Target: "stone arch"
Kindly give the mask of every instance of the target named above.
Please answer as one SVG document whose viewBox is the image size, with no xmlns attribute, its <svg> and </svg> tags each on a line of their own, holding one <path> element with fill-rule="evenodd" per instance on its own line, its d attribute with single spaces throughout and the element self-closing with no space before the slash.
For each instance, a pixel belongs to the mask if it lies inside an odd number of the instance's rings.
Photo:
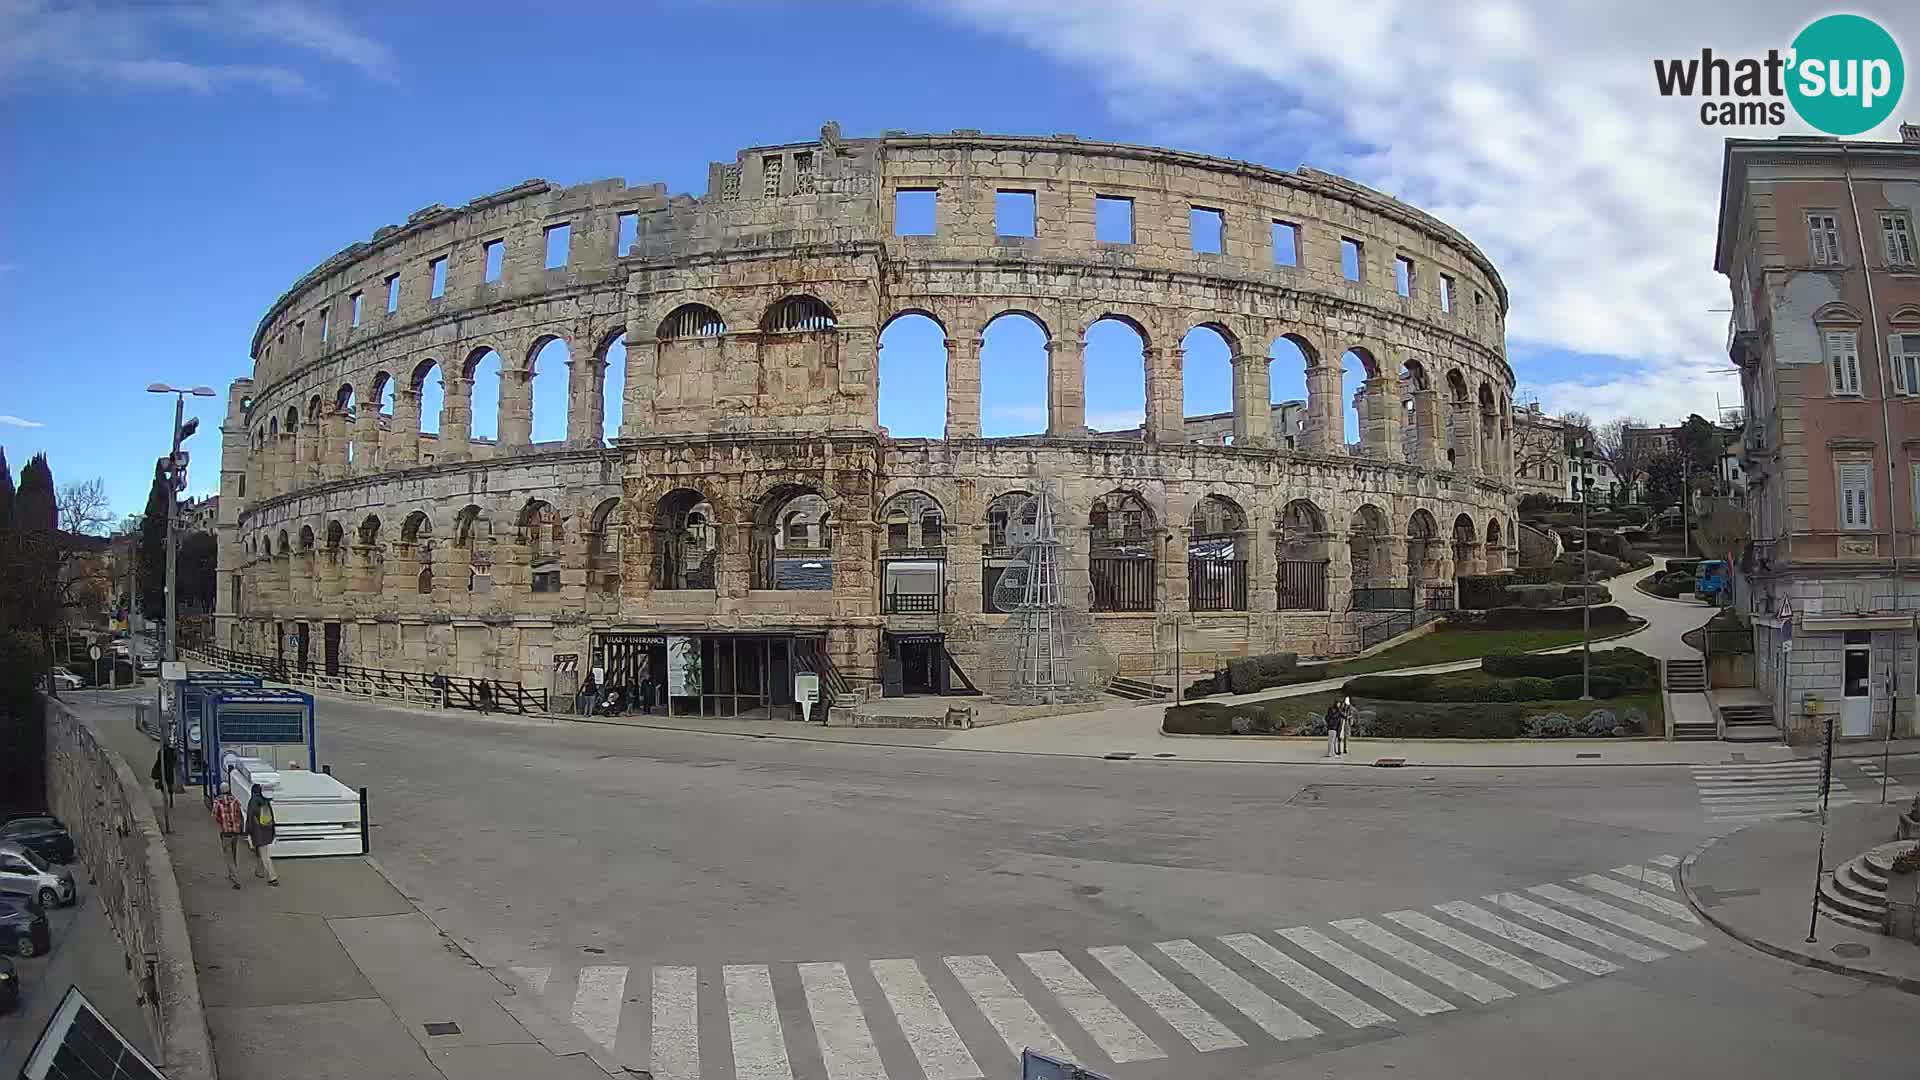
<svg viewBox="0 0 1920 1080">
<path fill-rule="evenodd" d="M 325 546 L 328 559 L 332 562 L 339 562 L 344 555 L 345 545 L 344 527 L 338 519 L 328 521 L 325 532 Z"/>
<path fill-rule="evenodd" d="M 1222 494 L 1208 494 L 1196 502 L 1189 514 L 1187 551 L 1189 609 L 1193 611 L 1249 611 L 1249 593 L 1247 569 L 1251 535 L 1246 514 L 1238 502 Z"/>
<path fill-rule="evenodd" d="M 938 499 L 923 490 L 911 489 L 896 493 L 885 500 L 878 509 L 878 523 L 883 527 L 883 548 L 889 552 L 914 552 L 945 548 L 946 513 Z"/>
<path fill-rule="evenodd" d="M 885 317 L 880 327 L 881 334 L 896 321 L 905 317 L 916 316 L 929 320 L 938 328 L 944 336 L 951 336 L 950 320 L 936 313 L 930 305 L 909 304 L 894 311 Z"/>
<path fill-rule="evenodd" d="M 446 404 L 444 371 L 437 360 L 430 358 L 420 361 L 414 368 L 409 379 L 409 390 L 416 395 L 415 405 L 418 409 L 417 426 L 419 434 L 437 437 L 440 432 Z"/>
<path fill-rule="evenodd" d="M 719 544 L 713 505 L 702 491 L 696 488 L 678 487 L 667 492 L 656 501 L 651 517 L 652 563 L 652 588 L 662 590 L 706 590 L 715 588 Z"/>
<path fill-rule="evenodd" d="M 576 424 L 571 415 L 573 404 L 590 400 L 591 393 L 577 392 L 571 384 L 576 374 L 583 379 L 597 378 L 597 374 L 583 365 L 576 368 L 571 344 L 564 335 L 549 331 L 537 334 L 525 355 L 524 373 L 516 377 L 524 380 L 524 396 L 508 385 L 509 397 L 524 397 L 526 409 L 526 439 L 529 444 L 564 442 Z"/>
<path fill-rule="evenodd" d="M 1271 436 L 1275 447 L 1284 450 L 1307 450 L 1317 448 L 1321 437 L 1315 417 L 1316 396 L 1308 374 L 1320 368 L 1320 352 L 1306 336 L 1296 332 L 1285 332 L 1274 337 L 1266 350 L 1269 406 L 1272 411 Z"/>
<path fill-rule="evenodd" d="M 1470 515 L 1462 511 L 1455 517 L 1451 531 L 1452 552 L 1456 577 L 1466 576 L 1477 572 L 1480 533 Z"/>
<path fill-rule="evenodd" d="M 279 531 L 277 547 L 269 553 L 283 556 L 290 554 L 291 550 L 289 538 L 287 531 L 284 528 Z"/>
<path fill-rule="evenodd" d="M 1157 559 L 1160 538 L 1157 515 L 1141 493 L 1121 487 L 1095 498 L 1090 505 L 1088 516 L 1091 611 L 1151 611 L 1157 609 Z"/>
<path fill-rule="evenodd" d="M 876 510 L 882 541 L 880 588 L 883 614 L 927 615 L 943 611 L 946 579 L 946 514 L 938 499 L 926 491 L 911 488 L 891 495 Z"/>
<path fill-rule="evenodd" d="M 1349 605 L 1350 609 L 1367 609 L 1385 606 L 1381 591 L 1394 588 L 1396 576 L 1394 572 L 1391 544 L 1392 539 L 1386 514 L 1380 507 L 1371 503 L 1362 503 L 1349 518 L 1348 538 L 1353 596 Z"/>
<path fill-rule="evenodd" d="M 1081 337 L 1077 371 L 1066 372 L 1066 387 L 1051 386 L 1080 394 L 1082 427 L 1095 433 L 1135 438 L 1144 433 L 1147 403 L 1147 361 L 1150 339 L 1137 320 L 1125 315 L 1104 314 L 1087 325 Z M 1077 359 L 1069 354 L 1063 361 L 1071 364 Z M 1078 435 L 1079 431 L 1065 431 L 1057 434 Z M 1049 356 L 1050 365 L 1057 358 Z"/>
<path fill-rule="evenodd" d="M 754 502 L 752 520 L 753 588 L 810 591 L 831 590 L 833 575 L 832 503 L 820 489 L 807 483 L 782 482 L 773 485 Z"/>
<path fill-rule="evenodd" d="M 377 515 L 369 514 L 362 521 L 357 530 L 358 541 L 361 546 L 372 548 L 378 544 L 381 530 L 381 520 Z"/>
<path fill-rule="evenodd" d="M 1329 610 L 1329 573 L 1332 539 L 1327 514 L 1310 499 L 1296 498 L 1282 506 L 1276 520 L 1276 538 L 1278 550 L 1276 592 L 1278 610 Z"/>
<path fill-rule="evenodd" d="M 1048 325 L 1031 311 L 1008 308 L 989 317 L 980 331 L 980 390 L 982 433 L 988 437 L 1037 434 L 1048 430 L 1052 395 L 1050 368 L 1053 337 Z"/>
<path fill-rule="evenodd" d="M 726 328 L 720 313 L 711 307 L 700 303 L 684 303 L 670 311 L 657 328 L 655 336 L 660 342 L 702 338 L 717 338 L 725 334 Z"/>
<path fill-rule="evenodd" d="M 1182 372 L 1182 429 L 1185 442 L 1231 442 L 1231 415 L 1235 409 L 1233 359 L 1240 353 L 1238 339 L 1219 322 L 1202 322 L 1189 329 L 1180 341 Z M 1209 436 L 1200 428 L 1186 424 L 1187 417 L 1212 416 L 1223 413 L 1229 416 L 1227 434 Z"/>
<path fill-rule="evenodd" d="M 946 411 L 950 357 L 946 327 L 932 316 L 918 309 L 907 309 L 890 316 L 878 335 L 877 404 L 878 422 L 891 438 L 943 438 L 949 421 Z"/>
<path fill-rule="evenodd" d="M 609 444 L 616 438 L 624 422 L 626 389 L 628 373 L 628 354 L 626 328 L 624 324 L 604 333 L 593 355 L 597 362 L 594 366 L 602 412 L 597 420 L 600 444 Z"/>
<path fill-rule="evenodd" d="M 780 299 L 767 308 L 760 320 L 760 332 L 768 334 L 826 332 L 836 329 L 837 319 L 831 307 L 818 298 L 809 294 L 795 294 Z"/>
<path fill-rule="evenodd" d="M 1489 518 L 1486 530 L 1486 538 L 1485 555 L 1488 573 L 1505 569 L 1505 552 L 1503 531 L 1500 519 L 1496 516 Z"/>
<path fill-rule="evenodd" d="M 433 533 L 432 518 L 423 510 L 414 510 L 407 515 L 403 522 L 401 536 L 402 543 L 423 545 L 430 544 Z"/>
<path fill-rule="evenodd" d="M 470 442 L 500 442 L 504 432 L 502 409 L 504 393 L 508 372 L 500 352 L 492 346 L 483 344 L 470 350 L 462 363 L 461 370 L 467 400 L 468 436 Z"/>
<path fill-rule="evenodd" d="M 561 586 L 561 551 L 564 541 L 564 520 L 550 502 L 530 497 L 517 515 L 515 543 L 525 549 L 530 579 L 530 591 L 537 593 L 558 593 Z"/>
<path fill-rule="evenodd" d="M 1416 508 L 1409 517 L 1406 540 L 1406 557 L 1410 585 L 1416 589 L 1424 582 L 1441 580 L 1445 576 L 1441 568 L 1443 557 L 1439 539 L 1437 523 L 1431 512 L 1424 508 Z"/>
<path fill-rule="evenodd" d="M 299 534 L 299 551 L 304 556 L 312 556 L 316 549 L 316 535 L 311 525 L 302 525 Z"/>
<path fill-rule="evenodd" d="M 392 412 L 392 397 L 389 392 L 394 381 L 393 375 L 389 371 L 382 370 L 377 372 L 368 384 L 365 406 L 378 416 L 390 416 Z"/>
<path fill-rule="evenodd" d="M 616 595 L 621 591 L 622 571 L 620 559 L 625 537 L 625 517 L 623 501 L 618 497 L 604 499 L 591 512 L 587 537 L 587 586 L 590 593 Z"/>
</svg>

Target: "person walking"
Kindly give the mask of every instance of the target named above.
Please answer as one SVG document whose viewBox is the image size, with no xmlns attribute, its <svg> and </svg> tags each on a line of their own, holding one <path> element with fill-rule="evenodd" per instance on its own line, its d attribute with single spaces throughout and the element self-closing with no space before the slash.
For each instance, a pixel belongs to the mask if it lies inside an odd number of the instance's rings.
<svg viewBox="0 0 1920 1080">
<path fill-rule="evenodd" d="M 637 699 L 642 713 L 650 715 L 653 702 L 654 684 L 650 672 L 641 677 L 637 693 Z"/>
<path fill-rule="evenodd" d="M 1339 756 L 1341 748 L 1341 733 L 1343 725 L 1343 715 L 1344 707 L 1342 702 L 1336 702 L 1329 705 L 1324 713 L 1328 740 L 1327 744 L 1326 757 L 1335 758 Z"/>
<path fill-rule="evenodd" d="M 479 710 L 482 715 L 489 714 L 493 706 L 493 694 L 489 680 L 481 679 L 478 683 L 476 696 Z"/>
<path fill-rule="evenodd" d="M 1339 749 L 1340 756 L 1345 756 L 1348 751 L 1348 744 L 1355 715 L 1355 709 L 1350 697 L 1343 695 L 1340 705 L 1341 717 Z"/>
<path fill-rule="evenodd" d="M 163 742 L 159 749 L 156 759 L 150 773 L 151 778 L 157 789 L 165 792 L 175 788 L 175 758 L 170 746 Z"/>
<path fill-rule="evenodd" d="M 238 890 L 242 886 L 237 874 L 238 846 L 245 833 L 245 815 L 239 801 L 231 792 L 229 784 L 223 782 L 220 786 L 220 793 L 212 803 L 212 815 L 216 823 L 224 852 L 227 876 L 233 889 Z"/>
<path fill-rule="evenodd" d="M 246 834 L 256 858 L 255 877 L 265 877 L 270 886 L 278 886 L 279 882 L 269 851 L 276 834 L 274 814 L 271 801 L 266 795 L 261 785 L 254 783 L 246 809 Z"/>
</svg>

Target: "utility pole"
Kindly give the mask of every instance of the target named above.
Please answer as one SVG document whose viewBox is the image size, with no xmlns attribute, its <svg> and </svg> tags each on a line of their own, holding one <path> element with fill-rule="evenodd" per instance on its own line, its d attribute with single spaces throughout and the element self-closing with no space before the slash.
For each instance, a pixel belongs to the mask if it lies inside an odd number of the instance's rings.
<svg viewBox="0 0 1920 1080">
<path fill-rule="evenodd" d="M 1591 631 L 1590 536 L 1588 522 L 1588 509 L 1592 494 L 1592 485 L 1582 483 L 1581 488 L 1582 526 L 1582 570 L 1581 581 L 1582 603 L 1582 686 L 1581 701 L 1592 700 L 1590 683 L 1591 667 Z M 1583 474 L 1591 463 L 1592 453 L 1589 445 L 1583 437 L 1581 445 L 1582 469 Z"/>
<path fill-rule="evenodd" d="M 167 691 L 167 672 L 177 660 L 177 583 L 176 578 L 177 544 L 176 520 L 180 493 L 186 486 L 186 461 L 180 445 L 197 430 L 198 419 L 189 423 L 184 420 L 184 396 L 213 397 L 216 392 L 209 387 L 178 388 L 156 382 L 148 387 L 149 392 L 175 394 L 176 404 L 170 435 L 170 450 L 163 469 L 166 487 L 165 580 L 164 616 L 166 625 L 162 656 L 162 678 L 157 680 L 155 708 L 161 732 L 163 761 L 173 765 L 176 776 L 179 763 L 173 760 L 175 728 L 185 721 L 176 714 L 169 719 L 163 707 Z M 163 828 L 170 833 L 174 786 L 164 768 L 162 774 L 163 804 Z"/>
</svg>

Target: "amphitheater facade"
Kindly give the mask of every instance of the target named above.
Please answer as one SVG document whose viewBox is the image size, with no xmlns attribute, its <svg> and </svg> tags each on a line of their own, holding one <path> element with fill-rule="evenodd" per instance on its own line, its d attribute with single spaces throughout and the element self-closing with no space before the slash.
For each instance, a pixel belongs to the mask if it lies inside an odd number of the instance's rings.
<svg viewBox="0 0 1920 1080">
<path fill-rule="evenodd" d="M 1289 649 L 1316 656 L 1352 653 L 1450 590 L 1454 576 L 1502 566 L 1514 534 L 1506 289 L 1490 261 L 1460 233 L 1423 212 L 1345 179 L 1157 148 L 968 132 L 848 139 L 829 123 L 817 141 L 751 148 L 711 167 L 704 198 L 608 180 L 565 188 L 534 180 L 457 207 L 431 206 L 324 261 L 269 309 L 252 341 L 253 376 L 231 384 L 223 432 L 217 644 L 297 662 L 486 677 L 567 691 L 592 666 L 665 684 L 665 646 L 691 641 L 700 668 L 675 711 L 788 716 L 794 671 L 820 670 L 843 697 L 1002 686 L 1008 677 L 1001 581 L 1018 564 L 1006 531 L 1042 487 L 1057 504 L 1065 601 L 1084 617 L 1091 675 L 1167 673 L 1177 644 L 1189 670 L 1221 655 Z M 944 438 L 892 438 L 878 419 L 880 334 L 907 314 L 929 316 L 945 335 Z M 992 321 L 1019 316 L 1045 332 L 1045 434 L 982 438 L 980 340 Z M 1119 436 L 1088 429 L 1083 334 L 1103 318 L 1126 323 L 1143 343 L 1145 421 Z M 1184 416 L 1182 339 L 1195 326 L 1216 331 L 1231 351 L 1231 416 Z M 533 441 L 531 391 L 535 361 L 557 339 L 568 355 L 565 440 Z M 1305 413 L 1279 438 L 1272 370 L 1304 356 Z M 477 364 L 500 357 L 496 437 L 471 437 Z M 1032 235 L 1002 235 L 995 206 L 1011 194 L 1031 207 Z M 1348 400 L 1341 383 L 1344 356 L 1363 362 L 1365 386 Z M 618 431 L 603 430 L 609 385 L 621 388 Z M 904 208 L 931 204 L 931 216 L 909 226 Z"/>
</svg>

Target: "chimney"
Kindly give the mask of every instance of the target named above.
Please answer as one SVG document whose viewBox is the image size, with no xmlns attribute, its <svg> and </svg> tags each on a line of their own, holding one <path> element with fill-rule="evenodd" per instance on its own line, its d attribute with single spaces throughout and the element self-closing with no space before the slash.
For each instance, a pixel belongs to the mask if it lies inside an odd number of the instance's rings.
<svg viewBox="0 0 1920 1080">
<path fill-rule="evenodd" d="M 1920 144 L 1920 124 L 1902 123 L 1900 129 L 1901 141 L 1906 144 Z"/>
</svg>

